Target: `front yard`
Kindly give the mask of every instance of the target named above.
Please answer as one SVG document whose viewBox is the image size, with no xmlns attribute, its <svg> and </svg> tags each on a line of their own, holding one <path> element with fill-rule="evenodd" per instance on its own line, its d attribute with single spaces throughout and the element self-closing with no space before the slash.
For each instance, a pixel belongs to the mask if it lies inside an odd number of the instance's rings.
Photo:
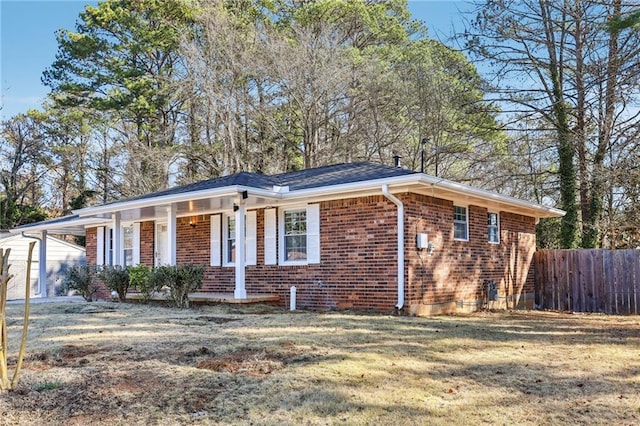
<svg viewBox="0 0 640 426">
<path fill-rule="evenodd" d="M 33 304 L 27 353 L 18 389 L 0 394 L 0 423 L 13 425 L 256 424 L 387 424 L 392 425 L 551 424 L 640 424 L 640 318 L 529 312 L 478 313 L 473 315 L 421 318 L 339 313 L 291 313 L 267 306 L 206 306 L 185 310 L 130 304 L 107 303 Z M 22 304 L 8 306 L 10 356 L 16 354 L 21 326 Z"/>
</svg>

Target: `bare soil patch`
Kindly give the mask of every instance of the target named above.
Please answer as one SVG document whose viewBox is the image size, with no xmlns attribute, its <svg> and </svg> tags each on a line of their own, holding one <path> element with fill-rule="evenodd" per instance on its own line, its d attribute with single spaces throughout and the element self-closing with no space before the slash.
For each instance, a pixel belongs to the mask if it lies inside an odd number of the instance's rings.
<svg viewBox="0 0 640 426">
<path fill-rule="evenodd" d="M 536 312 L 496 312 L 459 316 L 418 318 L 342 313 L 290 313 L 269 307 L 204 306 L 182 311 L 158 306 L 110 303 L 82 304 L 33 304 L 27 352 L 18 389 L 0 394 L 0 425 L 96 425 L 323 424 L 439 425 L 498 424 L 640 424 L 640 318 Z M 17 352 L 22 312 L 21 305 L 10 305 L 9 310 L 10 354 Z"/>
</svg>

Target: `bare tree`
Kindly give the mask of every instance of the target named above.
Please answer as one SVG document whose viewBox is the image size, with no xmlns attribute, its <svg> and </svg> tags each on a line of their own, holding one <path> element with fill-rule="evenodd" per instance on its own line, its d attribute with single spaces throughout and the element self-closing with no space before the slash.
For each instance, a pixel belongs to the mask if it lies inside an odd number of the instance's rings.
<svg viewBox="0 0 640 426">
<path fill-rule="evenodd" d="M 588 248 L 601 243 L 599 235 L 603 204 L 610 168 L 607 162 L 607 152 L 616 148 L 615 140 L 622 138 L 638 119 L 638 114 L 626 108 L 637 94 L 637 88 L 640 54 L 637 32 L 607 31 L 605 23 L 612 16 L 618 16 L 635 5 L 629 2 L 571 1 L 554 2 L 545 0 L 511 1 L 492 1 L 480 2 L 476 18 L 465 34 L 469 51 L 493 71 L 495 100 L 507 106 L 504 111 L 518 112 L 518 120 L 525 114 L 544 120 L 555 134 L 556 140 L 561 207 L 567 211 L 562 228 L 562 246 L 571 247 L 579 244 Z"/>
</svg>

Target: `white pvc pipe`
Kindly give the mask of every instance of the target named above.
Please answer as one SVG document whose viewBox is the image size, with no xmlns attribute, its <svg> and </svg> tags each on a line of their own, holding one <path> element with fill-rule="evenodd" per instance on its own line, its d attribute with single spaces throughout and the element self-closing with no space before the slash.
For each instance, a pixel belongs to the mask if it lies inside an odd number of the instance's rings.
<svg viewBox="0 0 640 426">
<path fill-rule="evenodd" d="M 398 261 L 397 268 L 397 285 L 398 299 L 396 307 L 398 309 L 403 309 L 405 301 L 404 276 L 404 205 L 400 200 L 389 192 L 388 185 L 382 185 L 382 191 L 383 195 L 397 206 L 397 249 L 398 253 L 397 257 Z"/>
<path fill-rule="evenodd" d="M 295 311 L 296 309 L 296 296 L 297 290 L 296 286 L 292 286 L 290 289 L 290 311 Z"/>
</svg>

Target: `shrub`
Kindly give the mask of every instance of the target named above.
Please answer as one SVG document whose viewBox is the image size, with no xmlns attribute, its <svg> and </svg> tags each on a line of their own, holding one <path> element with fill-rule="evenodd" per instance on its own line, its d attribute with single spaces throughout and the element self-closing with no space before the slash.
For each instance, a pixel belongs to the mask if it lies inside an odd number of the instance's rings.
<svg viewBox="0 0 640 426">
<path fill-rule="evenodd" d="M 120 266 L 115 266 L 105 265 L 98 270 L 97 274 L 100 279 L 108 289 L 117 293 L 119 301 L 123 302 L 126 300 L 126 296 L 130 283 L 129 272 L 127 268 Z"/>
<path fill-rule="evenodd" d="M 148 303 L 156 289 L 155 284 L 151 277 L 152 275 L 152 270 L 148 266 L 141 264 L 127 268 L 129 271 L 130 287 L 136 289 L 140 294 L 142 303 Z"/>
<path fill-rule="evenodd" d="M 85 300 L 89 302 L 93 300 L 93 295 L 99 290 L 99 286 L 94 282 L 95 268 L 88 265 L 79 265 L 68 268 L 62 286 L 62 290 L 65 294 L 72 290 L 78 292 Z"/>
<path fill-rule="evenodd" d="M 170 303 L 179 308 L 189 308 L 189 302 L 188 294 L 201 288 L 204 276 L 204 266 L 187 264 L 176 266 L 161 266 L 154 269 L 152 275 L 151 281 L 156 289 L 160 289 L 166 286 L 170 290 L 166 298 Z"/>
</svg>

